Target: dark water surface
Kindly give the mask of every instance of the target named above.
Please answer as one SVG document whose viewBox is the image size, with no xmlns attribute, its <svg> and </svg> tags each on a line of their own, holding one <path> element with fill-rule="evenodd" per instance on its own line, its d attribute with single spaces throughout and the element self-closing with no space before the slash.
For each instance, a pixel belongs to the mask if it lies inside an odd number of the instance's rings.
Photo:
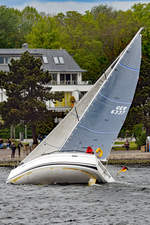
<svg viewBox="0 0 150 225">
<path fill-rule="evenodd" d="M 11 224 L 20 225 L 51 225 L 55 224 L 64 225 L 75 225 L 77 224 L 86 225 L 150 225 L 150 167 L 140 167 L 130 166 L 128 171 L 119 175 L 116 179 L 117 183 L 89 187 L 85 185 L 71 185 L 65 186 L 55 185 L 51 186 L 45 185 L 16 185 L 6 184 L 5 182 L 10 171 L 8 168 L 0 168 L 0 225 L 13 225 Z M 109 166 L 109 170 L 115 178 L 117 171 L 122 167 L 118 166 Z"/>
</svg>

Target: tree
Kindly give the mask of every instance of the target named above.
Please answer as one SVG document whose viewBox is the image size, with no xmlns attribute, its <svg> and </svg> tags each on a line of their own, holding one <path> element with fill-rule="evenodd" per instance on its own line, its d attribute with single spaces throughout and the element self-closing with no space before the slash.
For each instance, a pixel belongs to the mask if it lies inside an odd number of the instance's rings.
<svg viewBox="0 0 150 225">
<path fill-rule="evenodd" d="M 27 6 L 28 7 L 26 7 L 20 12 L 19 13 L 19 20 L 18 29 L 19 33 L 18 34 L 19 38 L 19 42 L 20 44 L 26 42 L 26 37 L 31 31 L 34 24 L 38 23 L 38 21 L 39 21 L 41 17 L 40 15 L 35 8 Z"/>
<path fill-rule="evenodd" d="M 144 129 L 143 128 L 143 124 L 136 124 L 133 128 L 133 133 L 136 140 L 136 145 L 137 143 L 139 150 L 141 146 L 144 145 L 145 145 L 146 141 L 146 133 Z"/>
<path fill-rule="evenodd" d="M 107 60 L 103 52 L 102 48 L 102 44 L 100 40 L 99 39 L 99 34 L 96 21 L 94 19 L 93 15 L 89 12 L 88 11 L 83 15 L 77 12 L 73 11 L 69 11 L 65 14 L 67 15 L 62 14 L 58 14 L 55 18 L 58 24 L 59 29 L 61 34 L 60 37 L 61 47 L 65 49 L 72 55 L 75 60 L 83 69 L 87 70 L 87 72 L 83 75 L 83 79 L 88 81 L 95 82 L 99 76 L 99 75 L 106 65 Z"/>
<path fill-rule="evenodd" d="M 45 16 L 45 17 L 42 18 L 42 17 L 34 24 L 30 33 L 28 34 L 26 39 L 30 46 L 30 47 L 35 48 L 40 48 L 53 49 L 60 48 L 59 35 L 60 35 L 54 18 L 48 17 Z"/>
<path fill-rule="evenodd" d="M 5 124 L 14 125 L 18 124 L 21 121 L 30 126 L 32 130 L 33 142 L 37 145 L 37 136 L 36 129 L 37 121 L 42 121 L 46 113 L 47 116 L 48 111 L 46 107 L 45 101 L 49 100 L 51 98 L 55 98 L 54 94 L 50 93 L 50 88 L 45 85 L 51 80 L 51 76 L 49 72 L 41 70 L 42 63 L 40 58 L 35 58 L 27 51 L 21 56 L 20 60 L 16 60 L 12 59 L 9 65 L 9 72 L 0 72 L 1 81 L 0 86 L 6 90 L 6 94 L 8 98 L 6 102 L 1 103 L 0 111 L 1 111 L 2 118 L 5 122 Z"/>
<path fill-rule="evenodd" d="M 11 9 L 4 7 L 6 6 L 0 6 L 0 48 L 9 48 L 16 47 L 16 45 L 18 38 L 17 39 L 18 33 L 18 25 L 19 19 L 18 14 L 17 16 L 18 11 L 10 8 Z"/>
</svg>

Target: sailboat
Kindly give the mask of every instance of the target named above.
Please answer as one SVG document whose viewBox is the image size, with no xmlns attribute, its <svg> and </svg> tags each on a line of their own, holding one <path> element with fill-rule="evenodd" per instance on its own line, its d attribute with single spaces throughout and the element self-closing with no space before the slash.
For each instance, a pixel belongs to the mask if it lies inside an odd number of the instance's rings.
<svg viewBox="0 0 150 225">
<path fill-rule="evenodd" d="M 109 172 L 103 162 L 106 161 L 109 155 L 113 144 L 117 137 L 126 117 L 133 99 L 139 76 L 141 60 L 141 28 L 128 45 L 118 57 L 109 67 L 106 71 L 97 81 L 93 86 L 72 109 L 67 115 L 37 147 L 21 162 L 19 166 L 11 171 L 7 179 L 7 183 L 20 184 L 66 184 L 105 183 L 114 182 L 114 179 Z M 94 150 L 94 154 L 90 154 L 86 153 L 86 150 L 89 145 Z"/>
</svg>

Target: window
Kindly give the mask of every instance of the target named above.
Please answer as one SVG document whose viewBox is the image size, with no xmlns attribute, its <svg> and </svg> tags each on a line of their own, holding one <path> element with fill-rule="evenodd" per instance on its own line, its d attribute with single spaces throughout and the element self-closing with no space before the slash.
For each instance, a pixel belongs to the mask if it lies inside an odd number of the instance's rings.
<svg viewBox="0 0 150 225">
<path fill-rule="evenodd" d="M 71 74 L 60 74 L 60 83 L 63 84 L 71 84 Z"/>
<path fill-rule="evenodd" d="M 59 64 L 59 62 L 58 57 L 53 57 L 54 61 L 55 64 Z"/>
<path fill-rule="evenodd" d="M 51 82 L 50 83 L 55 85 L 56 83 L 57 85 L 57 74 L 51 74 Z"/>
<path fill-rule="evenodd" d="M 60 64 L 64 64 L 64 58 L 63 57 L 59 57 Z"/>
<path fill-rule="evenodd" d="M 77 84 L 77 74 L 72 74 L 72 84 Z"/>
<path fill-rule="evenodd" d="M 20 56 L 12 56 L 14 57 L 6 56 L 0 56 L 0 64 L 2 64 L 6 65 L 10 63 L 11 59 L 18 60 L 20 59 Z"/>
<path fill-rule="evenodd" d="M 56 64 L 64 64 L 64 58 L 60 56 L 61 57 L 55 57 L 57 56 L 53 57 L 55 65 Z"/>
<path fill-rule="evenodd" d="M 60 74 L 60 83 L 63 84 L 65 83 L 65 74 Z"/>
<path fill-rule="evenodd" d="M 11 57 L 5 57 L 5 63 L 8 64 L 9 64 L 11 59 L 9 58 Z"/>
<path fill-rule="evenodd" d="M 48 64 L 48 60 L 46 56 L 42 56 L 43 60 L 45 64 Z"/>
<path fill-rule="evenodd" d="M 11 57 L 7 56 L 0 56 L 0 64 L 5 64 L 5 65 L 9 64 L 12 58 L 15 60 L 19 60 L 21 58 L 18 56 Z"/>
<path fill-rule="evenodd" d="M 4 57 L 0 56 L 0 64 L 4 64 Z"/>
<path fill-rule="evenodd" d="M 51 76 L 52 80 L 58 81 L 57 80 L 57 74 L 51 74 Z"/>
<path fill-rule="evenodd" d="M 71 78 L 70 80 L 70 74 L 66 74 L 66 82 L 70 82 Z"/>
</svg>

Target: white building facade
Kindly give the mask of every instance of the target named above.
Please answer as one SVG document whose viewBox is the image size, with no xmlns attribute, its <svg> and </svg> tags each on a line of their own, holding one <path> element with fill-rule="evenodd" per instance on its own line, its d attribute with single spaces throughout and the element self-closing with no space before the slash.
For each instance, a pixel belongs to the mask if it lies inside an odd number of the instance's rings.
<svg viewBox="0 0 150 225">
<path fill-rule="evenodd" d="M 72 106 L 72 97 L 77 102 L 92 86 L 93 85 L 89 85 L 87 81 L 82 81 L 82 72 L 87 72 L 79 67 L 79 66 L 74 60 L 67 52 L 66 50 L 60 50 L 38 49 L 29 49 L 25 44 L 25 48 L 19 49 L 0 49 L 0 70 L 3 71 L 9 71 L 9 69 L 8 65 L 10 61 L 13 58 L 18 60 L 25 51 L 29 51 L 32 56 L 36 57 L 40 57 L 42 61 L 44 70 L 48 70 L 51 74 L 52 80 L 51 78 L 51 82 L 47 84 L 48 86 L 52 87 L 51 90 L 53 92 L 64 92 L 64 97 L 61 102 L 51 99 L 46 103 L 49 110 L 51 110 L 61 112 L 65 111 L 71 108 Z M 4 89 L 0 89 L 0 102 L 6 101 L 7 97 Z"/>
</svg>

